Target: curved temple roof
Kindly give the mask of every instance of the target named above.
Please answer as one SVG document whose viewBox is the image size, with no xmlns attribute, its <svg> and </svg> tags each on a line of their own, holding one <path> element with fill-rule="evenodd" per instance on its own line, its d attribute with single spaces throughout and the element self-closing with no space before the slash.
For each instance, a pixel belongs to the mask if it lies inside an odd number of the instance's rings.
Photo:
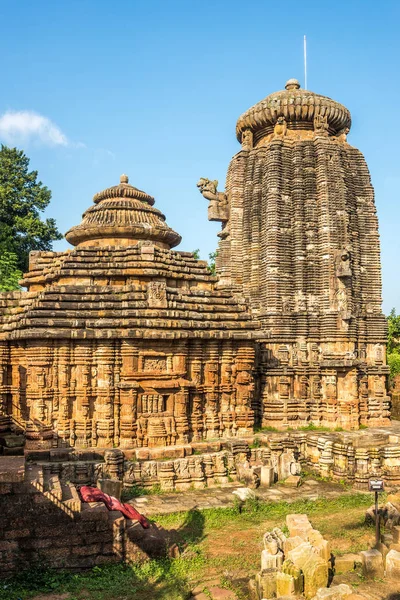
<svg viewBox="0 0 400 600">
<path fill-rule="evenodd" d="M 178 245 L 181 240 L 181 236 L 170 228 L 165 221 L 165 216 L 157 209 L 153 207 L 154 198 L 129 184 L 127 175 L 121 175 L 120 184 L 106 189 L 96 194 L 93 199 L 94 204 L 85 211 L 82 222 L 78 225 L 71 228 L 66 234 L 66 240 L 75 246 L 97 247 L 106 246 L 124 246 L 131 245 L 140 240 L 151 240 L 157 245 L 163 248 L 171 248 Z"/>
<path fill-rule="evenodd" d="M 241 143 L 243 131 L 249 130 L 255 133 L 265 128 L 273 127 L 281 116 L 285 119 L 289 128 L 294 127 L 312 128 L 315 118 L 319 115 L 327 118 L 330 135 L 335 135 L 351 127 L 351 115 L 347 108 L 341 104 L 329 98 L 301 88 L 299 82 L 295 79 L 289 79 L 285 85 L 285 89 L 271 94 L 250 108 L 238 118 L 236 129 L 237 138 Z"/>
</svg>

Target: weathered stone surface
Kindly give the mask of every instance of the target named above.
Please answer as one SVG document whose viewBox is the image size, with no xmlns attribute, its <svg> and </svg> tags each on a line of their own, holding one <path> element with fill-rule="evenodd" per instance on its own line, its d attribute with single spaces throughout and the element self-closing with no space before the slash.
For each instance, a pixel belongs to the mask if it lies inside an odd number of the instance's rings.
<svg viewBox="0 0 400 600">
<path fill-rule="evenodd" d="M 261 465 L 260 478 L 260 486 L 265 487 L 272 487 L 270 486 L 274 483 L 275 475 L 275 474 L 273 466 L 263 465 L 262 467 Z"/>
<path fill-rule="evenodd" d="M 297 547 L 301 544 L 305 542 L 304 541 L 301 537 L 297 536 L 293 536 L 295 537 L 290 537 L 285 540 L 284 545 L 284 552 L 286 556 L 292 549 L 293 549 Z"/>
<path fill-rule="evenodd" d="M 347 600 L 353 593 L 352 589 L 349 585 L 343 584 L 335 585 L 331 587 L 320 588 L 312 600 Z"/>
<path fill-rule="evenodd" d="M 400 582 L 400 552 L 393 549 L 386 555 L 385 566 L 385 577 L 389 580 Z"/>
<path fill-rule="evenodd" d="M 286 524 L 289 530 L 291 537 L 301 537 L 305 542 L 308 538 L 308 532 L 313 529 L 311 524 L 308 519 L 307 515 L 296 514 L 294 515 L 287 515 L 286 520 Z"/>
<path fill-rule="evenodd" d="M 255 500 L 256 496 L 253 490 L 249 488 L 238 488 L 231 493 L 236 496 L 242 501 L 251 500 Z"/>
<path fill-rule="evenodd" d="M 335 572 L 339 574 L 349 572 L 354 570 L 358 566 L 362 564 L 362 560 L 359 554 L 346 554 L 344 555 L 335 557 L 334 568 L 335 566 Z"/>
<path fill-rule="evenodd" d="M 277 575 L 278 571 L 275 569 L 269 569 L 257 573 L 256 578 L 256 582 L 259 598 L 272 598 L 276 597 L 277 581 Z"/>
<path fill-rule="evenodd" d="M 363 551 L 360 553 L 362 560 L 362 568 L 364 577 L 368 579 L 382 578 L 384 574 L 384 570 L 383 559 L 382 555 L 377 549 L 371 549 L 367 551 Z"/>
<path fill-rule="evenodd" d="M 277 585 L 277 589 L 276 593 L 278 598 L 285 596 L 296 596 L 295 587 L 295 582 L 294 577 L 288 574 L 282 572 L 278 572 L 276 581 Z"/>
<path fill-rule="evenodd" d="M 328 583 L 328 566 L 327 562 L 318 556 L 309 556 L 307 561 L 303 563 L 302 569 L 304 576 L 304 594 L 307 599 L 312 598 L 320 587 L 325 587 Z"/>
<path fill-rule="evenodd" d="M 109 495 L 118 499 L 122 498 L 121 497 L 122 487 L 122 481 L 115 479 L 98 479 L 97 483 L 100 490 Z"/>
</svg>

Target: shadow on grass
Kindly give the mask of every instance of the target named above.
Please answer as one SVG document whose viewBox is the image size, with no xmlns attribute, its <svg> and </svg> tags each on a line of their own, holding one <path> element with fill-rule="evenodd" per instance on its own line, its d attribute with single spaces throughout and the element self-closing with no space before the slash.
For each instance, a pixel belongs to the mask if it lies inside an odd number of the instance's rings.
<svg viewBox="0 0 400 600">
<path fill-rule="evenodd" d="M 204 539 L 205 517 L 203 512 L 195 508 L 188 511 L 184 522 L 177 531 L 177 535 L 183 540 L 187 543 L 193 544 L 201 542 Z"/>
<path fill-rule="evenodd" d="M 203 513 L 196 508 L 187 512 L 185 520 L 179 528 L 170 532 L 170 541 L 177 544 L 182 553 L 178 558 L 165 557 L 150 560 L 140 564 L 120 564 L 97 567 L 85 572 L 72 573 L 37 567 L 18 573 L 11 578 L 0 583 L 0 600 L 26 600 L 47 593 L 69 593 L 68 600 L 184 600 L 188 597 L 190 590 L 189 573 L 201 573 L 205 561 L 200 551 L 195 545 L 204 539 L 205 518 Z"/>
</svg>

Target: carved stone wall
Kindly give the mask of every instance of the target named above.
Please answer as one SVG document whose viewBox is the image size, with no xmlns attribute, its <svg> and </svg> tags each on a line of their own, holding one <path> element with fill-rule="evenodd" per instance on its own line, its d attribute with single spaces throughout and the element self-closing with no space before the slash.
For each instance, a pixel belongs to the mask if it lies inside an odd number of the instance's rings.
<svg viewBox="0 0 400 600">
<path fill-rule="evenodd" d="M 0 346 L 8 357 L 10 349 L 14 357 L 0 388 L 0 394 L 7 411 L 19 421 L 30 423 L 27 432 L 27 447 L 71 446 L 84 447 L 149 447 L 179 444 L 210 438 L 243 435 L 252 431 L 254 423 L 254 348 L 245 343 L 226 341 L 177 341 L 172 345 L 167 341 L 120 340 L 82 341 L 57 341 L 27 342 Z"/>
</svg>

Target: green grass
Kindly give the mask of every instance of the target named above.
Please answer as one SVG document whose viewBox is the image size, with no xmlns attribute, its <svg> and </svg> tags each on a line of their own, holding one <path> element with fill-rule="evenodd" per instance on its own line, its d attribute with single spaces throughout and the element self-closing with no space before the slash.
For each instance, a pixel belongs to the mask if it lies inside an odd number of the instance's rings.
<svg viewBox="0 0 400 600">
<path fill-rule="evenodd" d="M 121 501 L 126 502 L 134 498 L 149 495 L 160 495 L 164 493 L 161 489 L 161 486 L 158 484 L 153 485 L 152 487 L 148 488 L 135 484 L 130 487 L 123 489 L 121 496 Z"/>
<path fill-rule="evenodd" d="M 178 530 L 181 557 L 174 559 L 151 560 L 141 564 L 96 567 L 90 571 L 77 574 L 59 572 L 43 569 L 33 569 L 28 572 L 21 572 L 12 580 L 0 582 L 0 600 L 27 600 L 39 594 L 53 592 L 70 594 L 67 600 L 187 600 L 193 587 L 203 583 L 206 590 L 208 573 L 226 587 L 233 586 L 239 598 L 245 598 L 235 586 L 234 576 L 249 577 L 258 570 L 263 533 L 275 526 L 285 528 L 285 517 L 291 513 L 307 513 L 314 527 L 330 537 L 333 551 L 338 554 L 350 551 L 358 551 L 365 547 L 367 537 L 373 533 L 373 527 L 364 524 L 365 509 L 372 503 L 370 494 L 345 494 L 335 499 L 300 500 L 293 503 L 277 502 L 248 501 L 241 507 L 239 503 L 227 508 L 214 508 L 201 511 L 197 509 L 152 517 L 160 527 Z"/>
</svg>

